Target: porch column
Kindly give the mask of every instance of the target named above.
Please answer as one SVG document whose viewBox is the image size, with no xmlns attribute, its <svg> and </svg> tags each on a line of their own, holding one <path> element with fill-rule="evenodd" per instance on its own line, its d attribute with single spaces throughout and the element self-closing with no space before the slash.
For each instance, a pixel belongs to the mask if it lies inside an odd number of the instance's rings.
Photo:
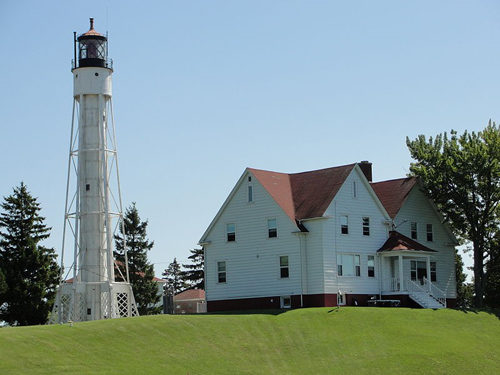
<svg viewBox="0 0 500 375">
<path fill-rule="evenodd" d="M 430 282 L 431 284 L 430 263 L 430 256 L 427 256 L 426 259 L 426 269 L 427 275 L 428 287 L 430 293 L 431 291 L 431 287 Z"/>
<path fill-rule="evenodd" d="M 399 264 L 399 291 L 402 292 L 403 290 L 403 258 L 401 254 L 398 256 Z"/>
</svg>

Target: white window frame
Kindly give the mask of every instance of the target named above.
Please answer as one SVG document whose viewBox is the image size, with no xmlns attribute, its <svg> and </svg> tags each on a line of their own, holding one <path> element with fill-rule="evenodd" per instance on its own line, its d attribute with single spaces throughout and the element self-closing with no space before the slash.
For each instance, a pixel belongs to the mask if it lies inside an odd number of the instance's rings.
<svg viewBox="0 0 500 375">
<path fill-rule="evenodd" d="M 375 261 L 376 263 L 375 256 L 373 255 L 368 255 L 367 258 L 367 275 L 369 278 L 373 278 L 376 277 L 376 270 Z M 373 276 L 370 276 L 369 274 L 370 268 L 369 261 L 370 263 L 370 258 L 374 259 L 373 260 Z"/>
<path fill-rule="evenodd" d="M 216 262 L 217 276 L 217 283 L 220 284 L 227 284 L 227 262 L 225 261 L 218 261 Z M 220 267 L 219 265 L 223 263 L 224 265 L 224 270 L 222 271 L 221 272 Z M 220 281 L 220 274 L 224 274 L 224 281 Z"/>
<path fill-rule="evenodd" d="M 276 238 L 278 237 L 277 224 L 277 219 L 275 218 L 268 218 L 267 221 L 267 226 L 268 238 Z M 271 227 L 269 223 L 273 221 L 274 221 L 274 227 Z M 271 236 L 272 231 L 274 228 L 274 236 Z"/>
<path fill-rule="evenodd" d="M 280 255 L 279 258 L 279 275 L 280 279 L 289 279 L 290 277 L 290 269 L 289 256 L 287 255 Z M 283 265 L 282 267 L 281 260 L 282 258 L 286 258 L 286 265 Z M 282 270 L 283 270 L 286 269 L 287 271 L 287 276 L 282 276 Z"/>
<path fill-rule="evenodd" d="M 340 233 L 343 235 L 348 235 L 349 233 L 349 219 L 348 215 L 340 215 L 340 221 L 339 219 L 340 225 Z M 343 228 L 345 227 L 346 229 L 346 233 L 343 233 Z M 345 219 L 345 224 L 343 223 L 343 219 Z"/>
<path fill-rule="evenodd" d="M 370 236 L 370 217 L 366 216 L 365 216 L 363 217 L 362 218 L 362 232 L 363 236 Z M 365 219 L 367 219 L 367 223 L 365 226 Z M 367 234 L 365 234 L 365 229 L 367 229 Z"/>
<path fill-rule="evenodd" d="M 416 222 L 410 222 L 410 238 L 414 240 L 418 240 L 418 223 Z M 414 226 L 414 230 L 413 228 Z"/>
<path fill-rule="evenodd" d="M 234 223 L 227 223 L 226 226 L 226 242 L 236 242 L 236 224 Z M 229 237 L 229 235 L 232 233 L 234 235 L 234 239 L 230 240 Z M 231 224 L 234 228 L 234 231 L 229 231 L 229 227 Z"/>
<path fill-rule="evenodd" d="M 427 223 L 426 226 L 426 239 L 428 242 L 432 242 L 434 241 L 433 224 L 429 223 Z M 429 240 L 429 236 L 430 234 L 430 238 Z"/>
<path fill-rule="evenodd" d="M 285 309 L 291 309 L 292 299 L 291 301 L 291 296 L 281 296 L 280 299 L 280 308 Z M 287 303 L 286 305 L 285 301 L 287 298 L 289 301 L 288 305 Z"/>
<path fill-rule="evenodd" d="M 337 275 L 340 277 L 361 277 L 361 258 L 360 254 L 350 253 L 338 253 L 337 256 Z M 353 257 L 352 261 L 353 267 L 352 272 L 353 270 L 353 275 L 346 275 L 344 264 L 343 260 L 342 262 L 342 257 Z M 358 261 L 357 263 L 356 265 L 356 260 Z"/>
</svg>

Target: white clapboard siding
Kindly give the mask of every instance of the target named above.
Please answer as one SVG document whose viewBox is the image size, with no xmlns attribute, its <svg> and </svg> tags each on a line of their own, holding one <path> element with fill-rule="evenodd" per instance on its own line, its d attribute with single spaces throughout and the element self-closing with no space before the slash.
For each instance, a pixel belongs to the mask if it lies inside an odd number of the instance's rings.
<svg viewBox="0 0 500 375">
<path fill-rule="evenodd" d="M 325 293 L 337 293 L 339 290 L 348 294 L 379 294 L 380 278 L 377 265 L 375 272 L 375 277 L 368 277 L 367 264 L 367 255 L 374 255 L 377 263 L 376 252 L 387 239 L 388 233 L 387 217 L 385 211 L 380 205 L 373 192 L 366 182 L 365 177 L 355 168 L 346 180 L 327 210 L 326 215 L 330 217 L 324 225 L 324 271 Z M 337 266 L 336 255 L 341 253 L 352 254 L 359 254 L 361 263 L 361 276 L 337 276 Z M 349 231 L 347 235 L 341 233 L 340 218 L 343 214 L 348 216 Z M 370 217 L 370 236 L 364 236 L 362 230 L 362 217 Z M 356 198 L 353 193 L 353 182 L 356 182 Z"/>
<path fill-rule="evenodd" d="M 431 256 L 431 261 L 436 261 L 436 285 L 441 289 L 447 293 L 447 298 L 456 298 L 455 263 L 455 256 L 454 239 L 446 229 L 439 216 L 429 201 L 416 185 L 409 194 L 407 199 L 395 218 L 395 223 L 399 232 L 409 237 L 411 236 L 411 222 L 417 222 L 417 242 L 418 242 L 438 252 Z M 432 224 L 433 228 L 433 242 L 426 241 L 426 224 Z M 405 275 L 410 275 L 410 259 L 404 258 L 403 268 Z"/>
<path fill-rule="evenodd" d="M 207 301 L 241 298 L 248 298 L 287 295 L 297 295 L 301 293 L 301 279 L 300 240 L 295 223 L 288 217 L 252 174 L 249 172 L 240 180 L 240 185 L 236 186 L 234 194 L 225 207 L 211 229 L 205 236 L 204 241 L 209 242 L 205 247 L 206 277 L 206 291 Z M 280 279 L 279 257 L 283 255 L 289 256 L 289 279 Z M 217 261 L 226 261 L 227 273 L 227 283 L 217 283 Z M 278 238 L 268 238 L 267 219 L 277 218 Z M 234 223 L 236 227 L 236 242 L 226 242 L 226 227 L 227 223 Z M 248 203 L 248 175 L 252 176 L 253 196 L 253 202 Z"/>
</svg>

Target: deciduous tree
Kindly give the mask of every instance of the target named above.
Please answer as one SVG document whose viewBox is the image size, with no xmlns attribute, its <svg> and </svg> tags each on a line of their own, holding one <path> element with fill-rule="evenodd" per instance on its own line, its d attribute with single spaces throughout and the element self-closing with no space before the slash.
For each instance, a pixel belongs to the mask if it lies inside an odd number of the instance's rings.
<svg viewBox="0 0 500 375">
<path fill-rule="evenodd" d="M 19 187 L 14 188 L 13 194 L 5 198 L 0 206 L 3 211 L 0 215 L 0 267 L 3 271 L 7 288 L 3 294 L 3 305 L 0 309 L 0 319 L 5 321 L 12 325 L 24 325 L 45 324 L 54 301 L 56 288 L 59 282 L 59 268 L 56 262 L 56 256 L 53 249 L 42 246 L 41 242 L 49 237 L 50 228 L 44 224 L 44 218 L 39 214 L 40 206 L 36 199 L 28 191 L 22 182 Z"/>
<path fill-rule="evenodd" d="M 470 133 L 466 131 L 461 135 L 452 130 L 449 137 L 447 132 L 428 139 L 422 134 L 414 140 L 407 138 L 406 142 L 412 157 L 415 161 L 410 167 L 411 174 L 419 176 L 428 196 L 435 202 L 454 232 L 460 239 L 471 242 L 473 248 L 475 303 L 476 307 L 482 307 L 485 288 L 485 261 L 490 255 L 489 244 L 499 227 L 500 179 L 500 128 L 490 121 L 488 125 L 483 131 Z"/>
</svg>

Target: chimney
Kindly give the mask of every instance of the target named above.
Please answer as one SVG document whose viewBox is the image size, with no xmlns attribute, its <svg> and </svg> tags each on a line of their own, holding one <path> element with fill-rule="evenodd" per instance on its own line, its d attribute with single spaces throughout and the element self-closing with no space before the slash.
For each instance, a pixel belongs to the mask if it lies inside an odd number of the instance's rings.
<svg viewBox="0 0 500 375">
<path fill-rule="evenodd" d="M 359 163 L 358 164 L 363 173 L 369 182 L 372 182 L 372 163 L 371 163 L 368 161 L 364 160 Z"/>
</svg>

